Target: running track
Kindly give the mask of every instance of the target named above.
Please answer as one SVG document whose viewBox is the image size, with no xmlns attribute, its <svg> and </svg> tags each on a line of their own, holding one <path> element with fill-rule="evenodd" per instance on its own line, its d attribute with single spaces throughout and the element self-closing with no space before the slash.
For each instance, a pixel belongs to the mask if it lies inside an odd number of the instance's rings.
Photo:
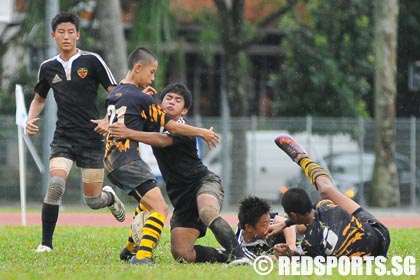
<svg viewBox="0 0 420 280">
<path fill-rule="evenodd" d="M 83 226 L 87 225 L 94 226 L 129 226 L 131 219 L 130 215 L 127 216 L 125 221 L 122 223 L 117 222 L 110 213 L 59 213 L 58 225 L 75 226 Z M 420 215 L 406 216 L 385 216 L 377 215 L 378 219 L 388 227 L 391 228 L 420 228 Z M 21 213 L 0 213 L 0 226 L 9 225 L 15 226 L 22 225 L 22 220 Z M 26 226 L 41 225 L 41 213 L 27 213 L 26 218 Z M 233 214 L 228 214 L 222 213 L 222 215 L 232 226 L 236 226 L 237 222 L 237 217 Z M 168 225 L 169 218 L 167 222 Z"/>
</svg>

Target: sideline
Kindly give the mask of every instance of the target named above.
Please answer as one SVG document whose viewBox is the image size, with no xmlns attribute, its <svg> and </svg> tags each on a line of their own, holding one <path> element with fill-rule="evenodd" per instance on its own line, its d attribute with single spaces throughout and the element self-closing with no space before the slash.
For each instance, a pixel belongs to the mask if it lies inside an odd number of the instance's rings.
<svg viewBox="0 0 420 280">
<path fill-rule="evenodd" d="M 60 212 L 57 225 L 62 226 L 104 226 L 127 227 L 131 224 L 131 216 L 128 214 L 125 221 L 121 223 L 115 220 L 110 213 L 80 213 Z M 401 216 L 396 216 L 394 212 L 393 215 L 377 215 L 378 219 L 386 226 L 389 228 L 420 228 L 420 216 L 407 216 L 409 215 Z M 11 226 L 21 226 L 21 216 L 20 212 L 5 212 L 0 214 L 0 226 L 10 225 Z M 34 226 L 41 225 L 41 212 L 36 213 L 27 213 L 27 226 Z M 234 213 L 222 213 L 222 217 L 226 219 L 231 226 L 236 227 L 238 220 Z M 168 217 L 166 224 L 168 227 L 169 223 L 170 217 Z"/>
</svg>

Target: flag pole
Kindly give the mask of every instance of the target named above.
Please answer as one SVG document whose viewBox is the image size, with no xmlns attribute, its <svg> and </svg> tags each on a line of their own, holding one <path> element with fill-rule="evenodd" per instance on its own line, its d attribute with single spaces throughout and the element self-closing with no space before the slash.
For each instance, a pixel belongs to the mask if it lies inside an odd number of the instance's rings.
<svg viewBox="0 0 420 280">
<path fill-rule="evenodd" d="M 25 153 L 23 135 L 23 129 L 24 128 L 19 125 L 17 126 L 18 130 L 18 137 L 19 159 L 19 172 L 20 190 L 21 212 L 21 221 L 23 226 L 27 226 L 26 217 L 26 182 Z"/>
</svg>

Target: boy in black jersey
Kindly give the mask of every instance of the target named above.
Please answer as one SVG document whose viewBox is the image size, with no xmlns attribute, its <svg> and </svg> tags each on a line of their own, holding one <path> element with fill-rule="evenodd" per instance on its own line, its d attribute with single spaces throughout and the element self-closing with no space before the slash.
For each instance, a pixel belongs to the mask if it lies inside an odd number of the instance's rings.
<svg viewBox="0 0 420 280">
<path fill-rule="evenodd" d="M 83 185 L 83 193 L 86 204 L 93 209 L 99 209 L 108 206 L 116 219 L 121 222 L 125 219 L 125 208 L 111 187 L 106 186 L 102 189 L 104 170 L 102 160 L 104 149 L 103 136 L 94 132 L 95 126 L 89 120 L 98 118 L 97 99 L 99 83 L 108 91 L 112 90 L 116 83 L 109 68 L 98 54 L 84 51 L 77 48 L 76 43 L 80 36 L 79 27 L 79 19 L 74 14 L 66 13 L 60 13 L 54 17 L 51 23 L 52 29 L 51 37 L 56 41 L 59 50 L 59 54 L 43 62 L 40 67 L 38 75 L 38 81 L 34 89 L 35 95 L 30 107 L 26 127 L 26 131 L 29 136 L 39 133 L 39 128 L 36 124 L 45 105 L 48 92 L 52 88 L 57 107 L 57 121 L 53 139 L 51 145 L 51 151 L 49 171 L 50 175 L 47 191 L 42 208 L 42 243 L 37 247 L 36 252 L 50 252 L 53 247 L 52 242 L 59 211 L 59 206 L 65 190 L 65 183 L 74 161 L 81 168 Z"/>
<path fill-rule="evenodd" d="M 318 202 L 315 209 L 311 206 L 311 201 L 307 193 L 302 188 L 292 188 L 284 194 L 281 203 L 289 217 L 290 221 L 270 226 L 268 235 L 279 232 L 292 223 L 305 224 L 307 228 L 302 243 L 303 254 L 311 256 L 362 256 L 387 256 L 390 240 L 388 229 L 371 214 L 354 201 L 343 194 L 335 188 L 331 179 L 325 170 L 313 161 L 296 141 L 290 135 L 284 134 L 276 138 L 275 142 L 285 153 L 303 169 L 308 178 L 324 199 Z M 297 253 L 284 244 L 278 244 L 275 248 L 277 255 L 286 255 L 290 256 Z"/>
<path fill-rule="evenodd" d="M 142 238 L 138 248 L 136 248 L 130 235 L 125 247 L 120 254 L 121 260 L 129 260 L 133 264 L 145 264 L 153 262 L 153 251 L 159 239 L 168 213 L 168 209 L 154 176 L 151 172 L 149 166 L 141 159 L 138 149 L 138 141 L 143 140 L 127 135 L 120 135 L 115 124 L 123 125 L 135 132 L 145 131 L 149 125 L 166 128 L 171 134 L 193 136 L 200 136 L 211 146 L 218 144 L 218 135 L 211 129 L 198 128 L 175 121 L 158 106 L 150 95 L 144 92 L 156 92 L 150 85 L 153 81 L 158 65 L 157 57 L 149 50 L 145 48 L 137 48 L 130 55 L 128 61 L 129 71 L 124 79 L 120 83 L 109 95 L 106 102 L 110 125 L 107 140 L 104 161 L 105 170 L 110 181 L 125 191 L 139 202 L 135 215 L 146 209 L 151 213 L 146 220 L 142 232 Z M 217 178 L 209 176 L 208 180 L 217 182 Z M 194 166 L 188 166 L 188 171 L 197 170 Z M 173 161 L 179 155 L 173 155 Z M 179 165 L 178 158 L 175 165 Z M 197 176 L 192 172 L 190 176 Z"/>
<path fill-rule="evenodd" d="M 195 262 L 227 262 L 231 261 L 235 264 L 249 264 L 249 260 L 244 257 L 231 227 L 220 215 L 224 193 L 220 178 L 204 165 L 198 155 L 195 137 L 179 136 L 162 129 L 162 133 L 144 132 L 128 129 L 122 124 L 110 125 L 113 135 L 123 138 L 131 138 L 152 145 L 153 151 L 166 184 L 166 189 L 174 209 L 171 221 L 171 249 L 173 257 L 178 261 Z M 178 123 L 187 123 L 183 117 L 188 111 L 192 102 L 191 93 L 183 84 L 169 84 L 161 93 L 161 106 L 165 113 Z M 225 252 L 207 246 L 195 245 L 196 240 L 205 235 L 207 227 L 211 229 L 219 243 L 224 247 Z M 153 131 L 159 131 L 158 125 Z"/>
</svg>

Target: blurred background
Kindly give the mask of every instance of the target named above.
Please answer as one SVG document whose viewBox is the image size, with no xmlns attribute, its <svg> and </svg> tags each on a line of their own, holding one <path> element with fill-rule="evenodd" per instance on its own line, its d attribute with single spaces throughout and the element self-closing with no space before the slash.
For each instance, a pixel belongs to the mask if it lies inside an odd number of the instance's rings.
<svg viewBox="0 0 420 280">
<path fill-rule="evenodd" d="M 142 46 L 152 49 L 159 58 L 159 67 L 154 86 L 158 91 L 171 82 L 183 82 L 192 90 L 194 103 L 187 117 L 193 125 L 214 128 L 222 137 L 221 145 L 212 150 L 199 141 L 200 155 L 209 168 L 222 177 L 225 189 L 225 207 L 232 207 L 247 194 L 257 195 L 276 203 L 288 188 L 299 186 L 307 188 L 315 201 L 316 196 L 297 166 L 274 145 L 274 138 L 281 133 L 288 133 L 295 137 L 315 159 L 332 174 L 338 188 L 364 206 L 419 209 L 420 163 L 420 143 L 418 139 L 420 104 L 420 2 L 405 0 L 376 1 L 354 0 L 161 0 L 157 1 L 101 0 L 69 1 L 47 0 L 3 0 L 0 9 L 0 146 L 0 206 L 18 205 L 20 200 L 19 182 L 18 131 L 15 121 L 16 104 L 15 88 L 18 83 L 23 89 L 25 104 L 29 108 L 40 62 L 58 53 L 51 37 L 50 19 L 60 11 L 75 12 L 81 19 L 79 48 L 100 53 L 118 80 L 125 76 L 127 55 L 135 48 Z M 40 172 L 31 154 L 26 150 L 27 201 L 37 207 L 43 200 L 48 174 Z M 30 138 L 43 163 L 48 167 L 49 145 L 55 122 L 54 102 L 51 101 L 41 117 L 41 134 Z M 80 170 L 74 167 L 67 183 L 63 205 L 83 205 L 80 188 Z M 158 179 L 160 175 L 148 147 L 142 147 L 142 154 L 151 165 Z M 104 115 L 105 90 L 100 89 L 98 104 Z"/>
</svg>

